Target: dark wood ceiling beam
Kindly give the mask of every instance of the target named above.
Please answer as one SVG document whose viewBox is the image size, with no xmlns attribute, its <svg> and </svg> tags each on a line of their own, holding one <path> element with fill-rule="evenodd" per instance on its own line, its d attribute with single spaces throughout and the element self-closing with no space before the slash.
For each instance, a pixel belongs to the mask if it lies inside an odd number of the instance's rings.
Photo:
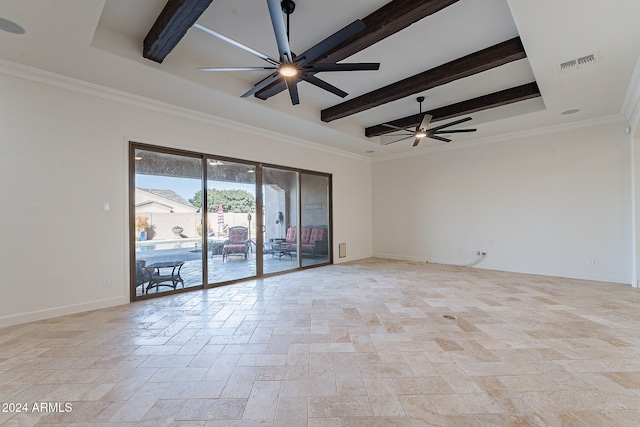
<svg viewBox="0 0 640 427">
<path fill-rule="evenodd" d="M 357 97 L 321 111 L 321 121 L 328 122 L 349 116 L 426 90 L 506 64 L 527 57 L 519 36 L 514 38 L 455 60 Z"/>
<path fill-rule="evenodd" d="M 459 0 L 425 0 L 421 1 L 411 0 L 393 0 L 361 20 L 367 26 L 363 31 L 340 44 L 315 62 L 337 62 L 345 59 L 367 48 L 425 18 L 457 2 Z"/>
<path fill-rule="evenodd" d="M 356 35 L 348 39 L 313 62 L 339 62 L 367 48 L 389 36 L 398 32 L 414 23 L 455 3 L 460 0 L 394 0 L 362 19 L 366 28 Z M 256 97 L 265 100 L 286 89 L 285 82 L 278 82 L 256 93 Z"/>
<path fill-rule="evenodd" d="M 208 7 L 214 0 L 169 0 L 160 14 L 144 40 L 143 45 L 143 56 L 160 64 L 175 47 L 184 36 L 188 30 Z"/>
<path fill-rule="evenodd" d="M 445 120 L 451 118 L 471 114 L 476 112 L 498 107 L 542 96 L 535 81 L 526 84 L 486 95 L 439 108 L 426 112 L 433 116 L 431 123 Z M 386 123 L 390 125 L 403 128 L 411 128 L 417 126 L 420 120 L 420 114 L 416 114 L 392 121 Z M 382 124 L 365 128 L 365 135 L 368 137 L 373 137 L 395 132 L 397 131 Z"/>
</svg>

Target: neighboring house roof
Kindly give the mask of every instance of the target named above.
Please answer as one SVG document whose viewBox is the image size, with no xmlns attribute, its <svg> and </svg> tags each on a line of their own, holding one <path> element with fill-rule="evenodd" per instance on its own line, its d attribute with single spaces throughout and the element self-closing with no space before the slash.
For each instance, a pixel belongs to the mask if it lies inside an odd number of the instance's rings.
<svg viewBox="0 0 640 427">
<path fill-rule="evenodd" d="M 176 193 L 172 190 L 153 189 L 137 188 L 140 190 L 162 197 L 176 202 L 190 207 L 194 207 L 190 202 L 186 200 L 181 196 Z"/>
<path fill-rule="evenodd" d="M 138 203 L 134 206 L 139 207 L 140 207 L 152 205 L 157 205 L 165 207 L 169 209 L 173 209 L 173 206 L 155 201 L 153 200 L 147 200 L 140 203 Z"/>
</svg>

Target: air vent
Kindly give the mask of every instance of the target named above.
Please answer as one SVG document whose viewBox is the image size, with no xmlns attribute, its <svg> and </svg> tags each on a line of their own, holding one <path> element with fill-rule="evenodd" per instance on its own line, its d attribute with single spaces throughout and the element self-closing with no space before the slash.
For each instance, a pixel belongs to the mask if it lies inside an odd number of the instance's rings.
<svg viewBox="0 0 640 427">
<path fill-rule="evenodd" d="M 564 73 L 567 72 L 588 66 L 597 62 L 599 62 L 599 58 L 597 54 L 592 54 L 584 56 L 578 58 L 567 61 L 558 65 L 560 73 Z"/>
<path fill-rule="evenodd" d="M 578 67 L 583 67 L 591 64 L 596 62 L 596 59 L 594 54 L 593 54 L 578 58 L 577 61 Z"/>
<path fill-rule="evenodd" d="M 559 65 L 560 69 L 560 72 L 565 72 L 570 71 L 576 68 L 577 68 L 577 60 L 573 60 L 562 63 Z"/>
</svg>

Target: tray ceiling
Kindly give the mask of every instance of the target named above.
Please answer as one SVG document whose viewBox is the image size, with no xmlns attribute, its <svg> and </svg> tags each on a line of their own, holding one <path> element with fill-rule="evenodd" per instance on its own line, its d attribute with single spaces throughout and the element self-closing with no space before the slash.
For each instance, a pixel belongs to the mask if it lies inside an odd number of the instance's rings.
<svg viewBox="0 0 640 427">
<path fill-rule="evenodd" d="M 345 100 L 304 82 L 298 84 L 301 104 L 293 107 L 286 91 L 264 100 L 239 98 L 269 72 L 198 73 L 197 67 L 265 65 L 258 58 L 194 29 L 190 29 L 161 64 L 142 58 L 142 43 L 167 2 L 163 0 L 121 0 L 65 1 L 54 7 L 35 0 L 8 0 L 0 14 L 26 28 L 26 34 L 0 46 L 0 58 L 40 68 L 249 125 L 353 153 L 375 157 L 442 147 L 439 141 L 427 141 L 414 149 L 410 140 L 388 146 L 380 146 L 380 137 L 366 138 L 364 129 L 417 114 L 416 96 L 425 96 L 424 111 L 435 110 L 535 82 L 542 96 L 513 104 L 467 114 L 474 118 L 469 124 L 479 129 L 475 134 L 455 134 L 451 147 L 506 134 L 575 122 L 624 116 L 623 108 L 634 83 L 632 78 L 640 50 L 640 28 L 632 18 L 640 15 L 640 2 L 626 0 L 611 2 L 581 1 L 461 0 L 350 56 L 346 62 L 381 62 L 380 71 L 322 73 L 317 76 L 349 93 Z M 323 113 L 377 90 L 519 36 L 527 57 L 425 90 L 420 90 L 375 107 L 326 122 L 322 120 Z M 367 17 L 390 2 L 384 0 L 322 1 L 298 0 L 291 19 L 290 40 L 292 51 L 300 53 L 353 21 Z M 215 0 L 196 21 L 277 59 L 278 53 L 265 0 Z M 598 59 L 587 66 L 561 73 L 559 63 L 592 54 Z M 580 109 L 575 115 L 561 115 L 567 109 Z M 54 13 L 58 20 L 46 19 Z"/>
</svg>

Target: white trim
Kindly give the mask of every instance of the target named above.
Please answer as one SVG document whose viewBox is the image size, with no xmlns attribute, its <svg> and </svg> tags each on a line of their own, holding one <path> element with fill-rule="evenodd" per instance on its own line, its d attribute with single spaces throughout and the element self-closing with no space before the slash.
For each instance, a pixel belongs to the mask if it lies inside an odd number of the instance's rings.
<svg viewBox="0 0 640 427">
<path fill-rule="evenodd" d="M 463 149 L 475 146 L 484 145 L 508 140 L 512 140 L 554 133 L 579 129 L 628 121 L 622 114 L 616 114 L 597 118 L 562 124 L 509 133 L 490 137 L 473 140 L 458 144 L 449 144 L 385 156 L 382 156 L 374 159 L 374 163 L 376 162 L 426 155 L 431 153 L 459 149 Z"/>
<path fill-rule="evenodd" d="M 464 267 L 467 268 L 473 268 L 523 274 L 574 279 L 612 283 L 629 286 L 626 278 L 609 275 L 601 275 L 597 274 L 589 275 L 579 273 L 563 271 L 547 271 L 520 269 L 512 266 L 491 264 L 484 261 L 472 267 Z M 461 260 L 429 258 L 428 259 L 411 256 L 395 255 L 379 253 L 374 253 L 372 257 L 376 258 L 389 259 L 402 261 L 417 262 L 428 264 L 460 264 L 469 262 L 469 260 Z"/>
<path fill-rule="evenodd" d="M 361 161 L 372 162 L 370 157 L 353 153 L 277 132 L 242 123 L 211 114 L 198 111 L 107 87 L 102 86 L 66 76 L 0 59 L 0 74 L 16 77 L 111 100 L 179 117 L 211 124 L 233 130 L 245 132 L 260 137 L 268 137 L 295 145 L 313 149 Z M 139 140 L 131 136 L 130 140 Z"/>
<path fill-rule="evenodd" d="M 124 296 L 120 296 L 98 300 L 50 308 L 12 315 L 0 317 L 0 327 L 5 327 L 30 322 L 42 320 L 65 315 L 75 314 L 98 309 L 103 309 L 121 305 L 130 304 L 129 300 Z"/>
<path fill-rule="evenodd" d="M 372 258 L 372 255 L 365 255 L 359 254 L 361 255 L 349 255 L 345 258 L 340 258 L 337 256 L 334 256 L 333 264 L 339 264 L 356 261 L 368 259 Z M 335 255 L 339 254 L 338 253 L 337 249 L 334 253 L 334 255 Z M 321 268 L 323 267 L 318 267 Z"/>
</svg>

